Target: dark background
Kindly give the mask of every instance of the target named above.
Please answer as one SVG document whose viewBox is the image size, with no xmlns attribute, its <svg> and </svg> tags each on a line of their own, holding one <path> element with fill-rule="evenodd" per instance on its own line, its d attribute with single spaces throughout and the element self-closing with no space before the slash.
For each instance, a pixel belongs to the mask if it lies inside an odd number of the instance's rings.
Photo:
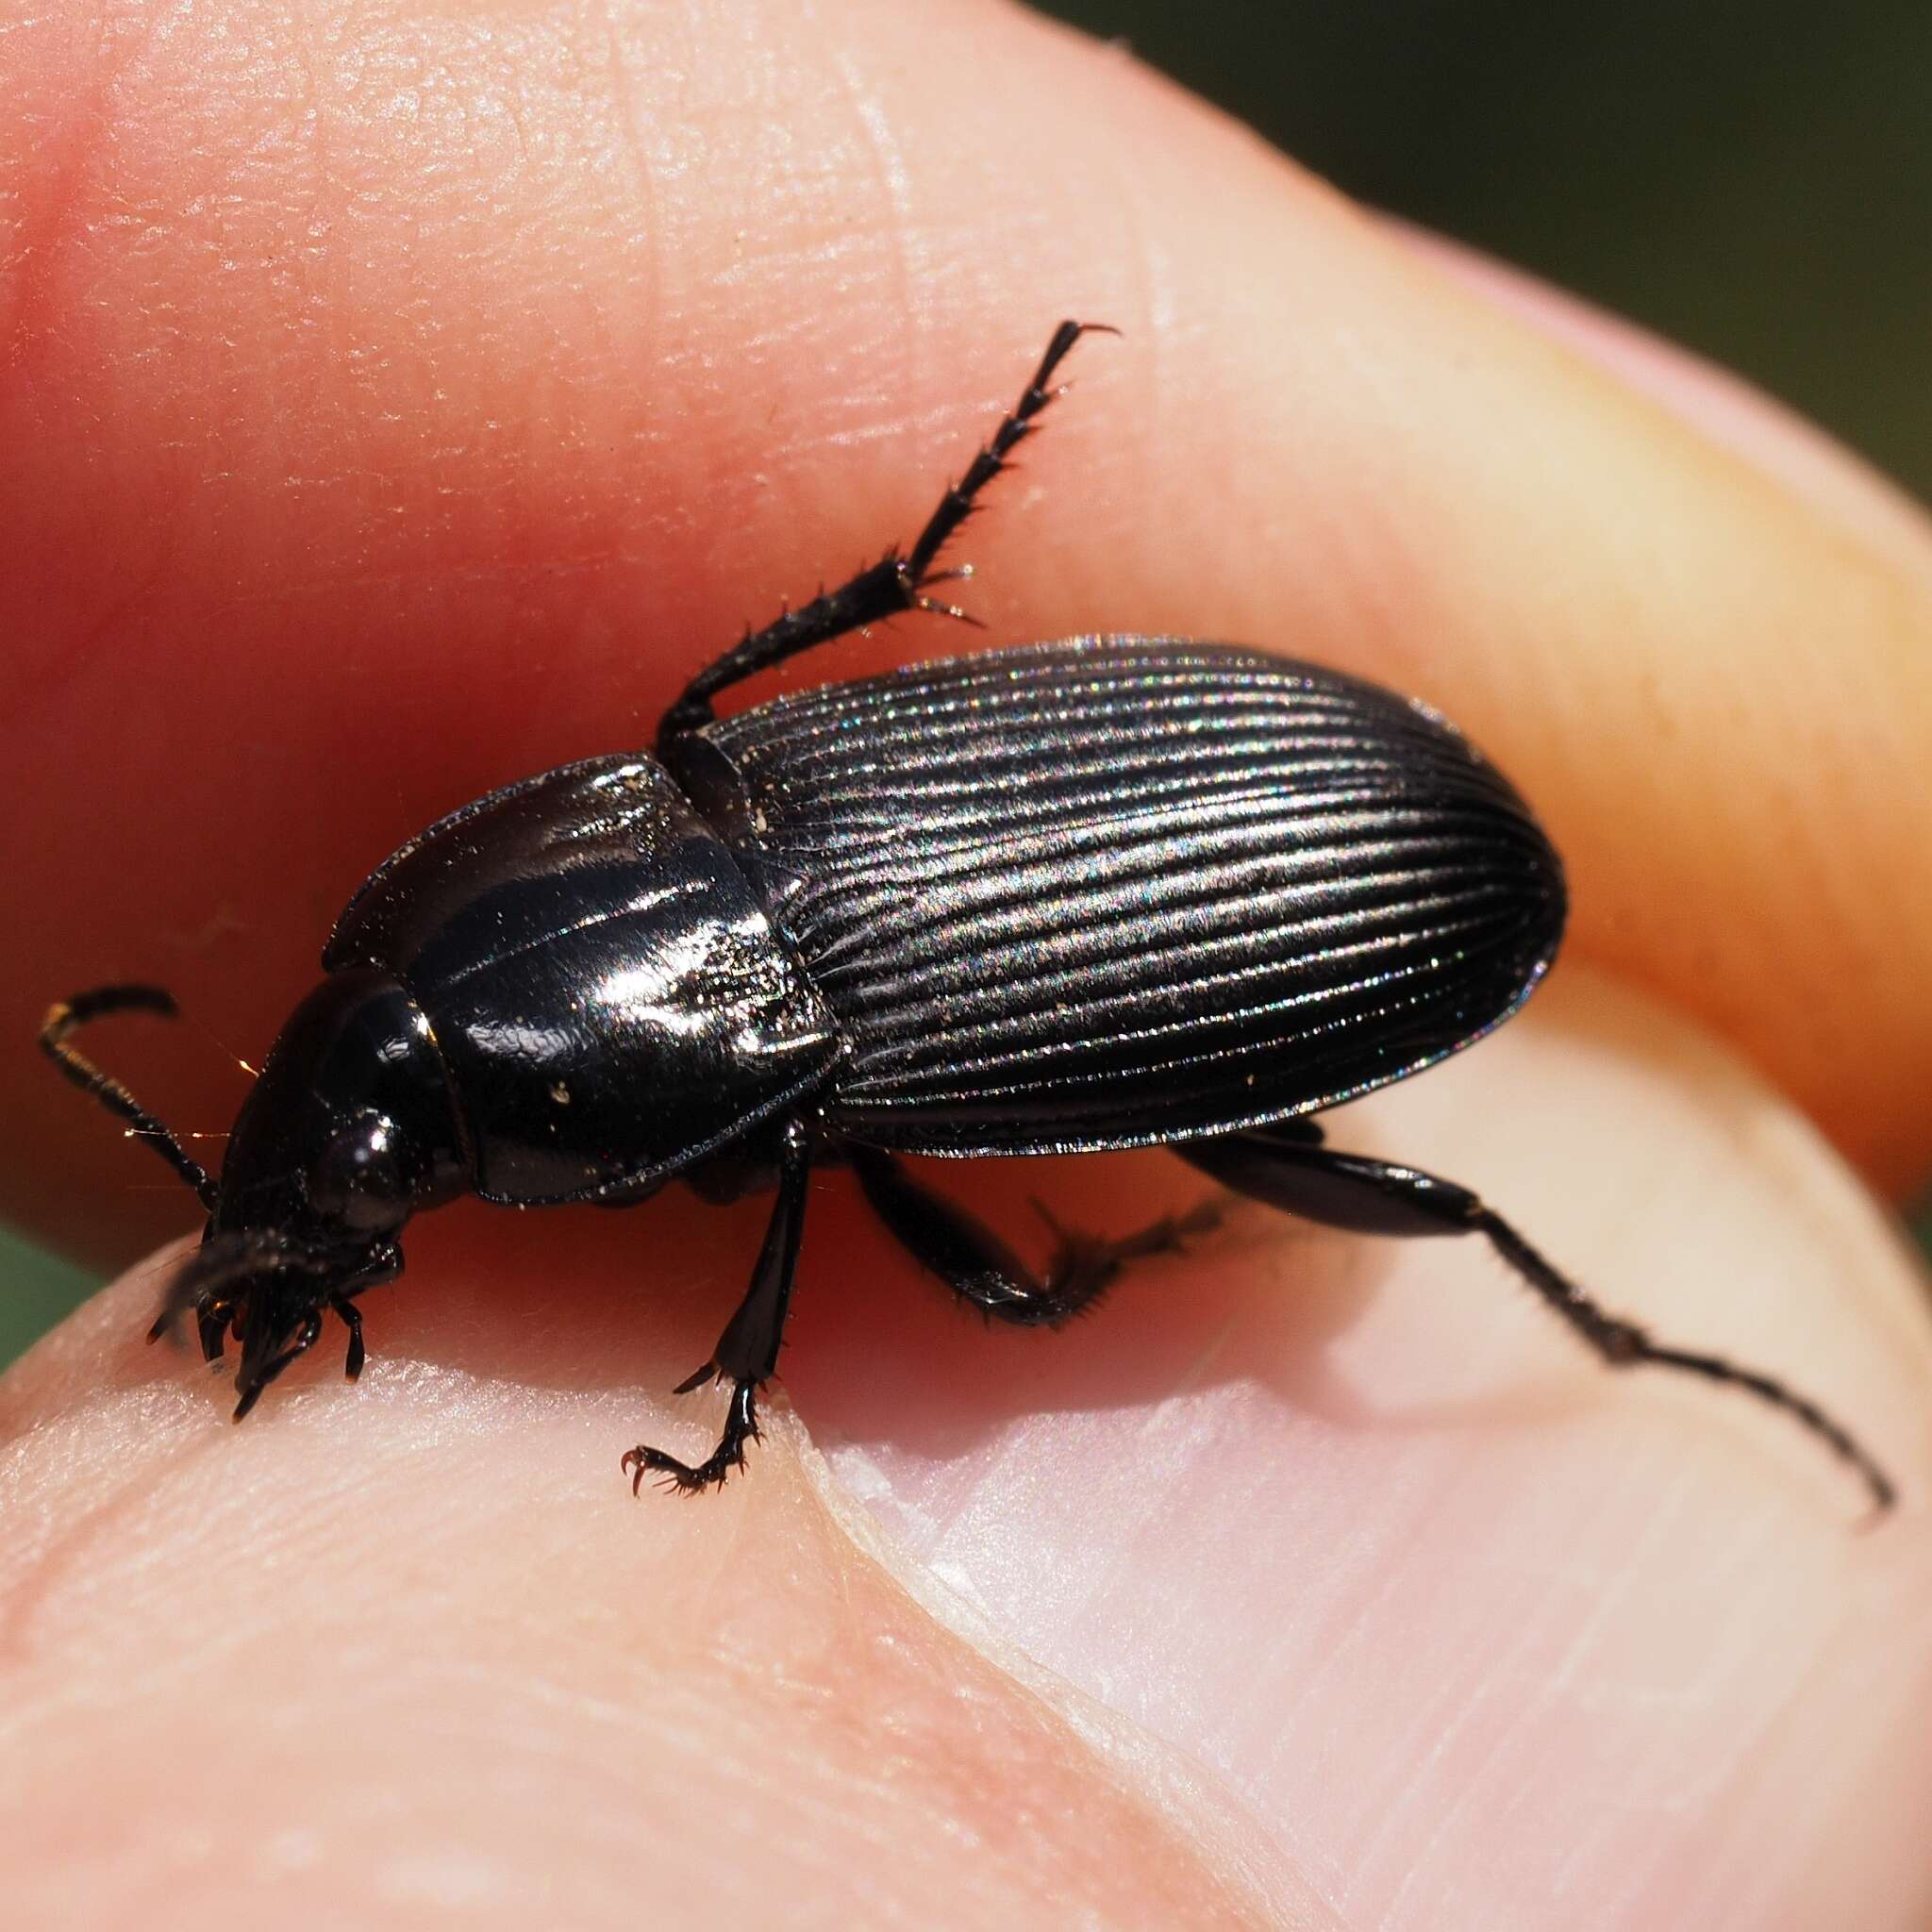
<svg viewBox="0 0 1932 1932">
<path fill-rule="evenodd" d="M 1226 108 L 1346 192 L 1515 262 L 1730 366 L 1830 427 L 1924 498 L 1932 498 L 1932 6 L 1925 0 L 1859 0 L 1831 8 L 1775 0 L 1626 0 L 1613 8 L 1516 0 L 1126 0 L 1047 7 L 1095 35 L 1127 41 L 1141 58 Z M 0 1363 L 92 1288 L 92 1278 L 0 1235 Z M 1918 1224 L 1932 1247 L 1932 1211 Z"/>
<path fill-rule="evenodd" d="M 1534 0 L 1201 0 L 1184 7 L 1141 0 L 1062 0 L 1042 9 L 1132 48 L 1145 60 L 1224 107 L 1341 190 L 1515 262 L 1727 364 L 1830 427 L 1924 498 L 1932 498 L 1932 8 L 1923 0 L 1856 0 L 1835 7 L 1781 0 L 1622 0 L 1614 7 Z"/>
</svg>

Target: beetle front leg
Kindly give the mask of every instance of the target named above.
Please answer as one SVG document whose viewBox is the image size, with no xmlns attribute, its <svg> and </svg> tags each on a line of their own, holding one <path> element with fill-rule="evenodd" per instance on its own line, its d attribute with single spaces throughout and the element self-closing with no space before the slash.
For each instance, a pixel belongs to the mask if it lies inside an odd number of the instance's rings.
<svg viewBox="0 0 1932 1932">
<path fill-rule="evenodd" d="M 716 1448 L 701 1464 L 690 1465 L 656 1448 L 641 1444 L 625 1454 L 620 1467 L 632 1476 L 635 1494 L 647 1473 L 661 1474 L 676 1491 L 690 1494 L 724 1482 L 733 1469 L 743 1467 L 747 1442 L 758 1440 L 755 1393 L 775 1370 L 796 1270 L 810 1166 L 810 1137 L 802 1123 L 788 1125 L 781 1145 L 778 1193 L 748 1290 L 721 1336 L 710 1358 L 675 1389 L 685 1394 L 717 1378 L 734 1384 L 725 1424 Z"/>
<path fill-rule="evenodd" d="M 345 1326 L 349 1339 L 344 1366 L 345 1379 L 358 1380 L 365 1363 L 365 1349 L 360 1312 L 354 1298 L 370 1288 L 393 1282 L 402 1273 L 405 1263 L 401 1250 L 391 1244 L 381 1250 L 376 1259 L 351 1276 L 328 1296 L 328 1306 Z"/>
<path fill-rule="evenodd" d="M 1035 1274 L 994 1232 L 969 1213 L 915 1179 L 895 1158 L 879 1150 L 853 1144 L 846 1153 L 870 1205 L 891 1233 L 921 1265 L 990 1317 L 1021 1326 L 1058 1326 L 1092 1305 L 1131 1259 L 1180 1250 L 1186 1236 L 1207 1231 L 1220 1217 L 1210 1202 L 1182 1217 L 1167 1216 L 1130 1236 L 1111 1240 L 1063 1228 L 1036 1202 L 1057 1243 L 1044 1278 Z"/>
<path fill-rule="evenodd" d="M 893 550 L 843 584 L 743 639 L 698 673 L 664 714 L 658 726 L 658 748 L 660 757 L 671 741 L 713 720 L 712 700 L 729 686 L 820 645 L 915 608 L 964 619 L 966 612 L 924 594 L 934 585 L 965 573 L 935 571 L 939 552 L 972 513 L 977 494 L 1008 466 L 1011 451 L 1034 429 L 1034 420 L 1062 391 L 1050 386 L 1058 365 L 1085 332 L 1116 333 L 1105 325 L 1065 321 L 1058 325 L 1027 388 L 957 484 L 948 489 L 909 551 Z"/>
<path fill-rule="evenodd" d="M 1482 1235 L 1505 1262 L 1611 1368 L 1658 1366 L 1738 1388 L 1790 1415 L 1859 1473 L 1879 1512 L 1890 1508 L 1896 1494 L 1891 1481 L 1849 1431 L 1809 1399 L 1774 1377 L 1721 1357 L 1688 1351 L 1657 1341 L 1640 1325 L 1608 1311 L 1550 1263 L 1516 1229 L 1469 1190 L 1419 1170 L 1322 1147 L 1311 1123 L 1295 1121 L 1272 1129 L 1175 1144 L 1174 1152 L 1232 1191 L 1310 1221 L 1356 1232 L 1396 1237 Z"/>
</svg>

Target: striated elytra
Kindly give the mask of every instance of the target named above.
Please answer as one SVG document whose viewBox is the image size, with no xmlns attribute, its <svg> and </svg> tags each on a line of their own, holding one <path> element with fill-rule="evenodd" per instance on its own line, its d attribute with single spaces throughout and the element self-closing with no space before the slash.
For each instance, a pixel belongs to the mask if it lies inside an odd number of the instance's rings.
<svg viewBox="0 0 1932 1932">
<path fill-rule="evenodd" d="M 238 1420 L 335 1315 L 347 1326 L 349 1375 L 363 1362 L 358 1296 L 401 1272 L 400 1233 L 411 1215 L 466 1194 L 514 1206 L 639 1203 L 675 1178 L 713 1203 L 775 1189 L 769 1228 L 745 1296 L 685 1392 L 715 1378 L 731 1385 L 722 1439 L 699 1465 L 640 1445 L 623 1463 L 695 1491 L 740 1467 L 780 1346 L 814 1167 L 846 1165 L 886 1226 L 925 1269 L 995 1319 L 1058 1324 L 1094 1298 L 1130 1259 L 1178 1244 L 1205 1213 L 1108 1239 L 1064 1233 L 1043 1274 L 902 1164 L 902 1155 L 1001 1156 L 1165 1145 L 1229 1190 L 1328 1225 L 1392 1237 L 1479 1234 L 1607 1364 L 1668 1366 L 1744 1390 L 1790 1414 L 1857 1469 L 1881 1509 L 1892 1486 L 1846 1429 L 1794 1390 L 1721 1357 L 1674 1349 L 1604 1309 L 1467 1189 L 1415 1170 L 1327 1148 L 1314 1112 L 1425 1068 L 1507 1019 L 1556 955 L 1566 911 L 1561 862 L 1511 785 L 1441 716 L 1373 685 L 1308 664 L 1178 638 L 1074 638 L 833 685 L 717 718 L 717 693 L 781 660 L 908 609 L 963 614 L 934 599 L 940 552 L 1052 398 L 1054 372 L 1086 327 L 1064 323 L 1022 397 L 911 545 L 743 641 L 697 675 L 662 719 L 655 749 L 587 760 L 504 788 L 448 816 L 392 856 L 352 898 L 324 953 L 325 977 L 286 1024 L 235 1124 L 217 1181 L 149 1111 L 70 1043 L 75 1028 L 111 1010 L 175 1011 L 158 988 L 107 986 L 53 1008 L 41 1038 L 56 1062 L 164 1157 L 208 1210 L 203 1245 L 177 1272 L 153 1334 L 192 1313 L 209 1360 L 238 1341 Z"/>
</svg>

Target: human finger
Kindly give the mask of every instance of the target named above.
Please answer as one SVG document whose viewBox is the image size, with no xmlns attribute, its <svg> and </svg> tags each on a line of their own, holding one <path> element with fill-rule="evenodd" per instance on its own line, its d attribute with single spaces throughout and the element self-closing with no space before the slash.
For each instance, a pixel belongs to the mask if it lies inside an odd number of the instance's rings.
<svg viewBox="0 0 1932 1932">
<path fill-rule="evenodd" d="M 23 345 L 6 402 L 12 697 L 0 730 L 23 824 L 7 856 L 8 902 L 35 909 L 0 963 L 5 1208 L 31 1227 L 101 1257 L 176 1224 L 180 1207 L 37 1063 L 26 1043 L 47 1000 L 94 978 L 170 982 L 195 1023 L 169 1045 L 117 1039 L 117 1063 L 187 1131 L 219 1137 L 341 900 L 378 855 L 445 808 L 551 762 L 649 738 L 656 708 L 721 641 L 910 525 L 1063 311 L 1121 323 L 973 540 L 971 602 L 996 640 L 1108 626 L 1239 637 L 1346 664 L 1442 703 L 1522 782 L 1571 861 L 1575 957 L 1604 962 L 1738 1041 L 1879 1178 L 1902 1184 L 1924 1166 L 1932 1025 L 1921 995 L 1932 899 L 1897 889 L 1926 849 L 1927 600 L 1909 574 L 1748 464 L 1436 273 L 1336 196 L 1128 61 L 1012 10 L 850 8 L 808 25 L 777 8 L 620 9 L 607 36 L 561 15 L 490 37 L 430 8 L 336 16 L 232 0 L 226 72 L 170 35 L 110 65 L 81 16 L 45 15 L 9 43 L 13 181 L 44 243 L 16 266 Z M 793 676 L 843 674 L 959 640 L 911 625 Z M 958 86 L 904 86 L 937 64 Z"/>
<path fill-rule="evenodd" d="M 292 1910 L 378 1924 L 458 1897 L 480 1920 L 708 1924 L 736 1899 L 784 1897 L 796 1924 L 846 1924 L 943 1897 L 949 1924 L 1410 1924 L 1536 1923 L 1574 1896 L 1607 1928 L 1697 1921 L 1803 1932 L 1827 1913 L 1904 1932 L 1932 1905 L 1916 1811 L 1932 1728 L 1930 1345 L 1907 1251 L 1811 1130 L 1729 1056 L 1607 984 L 1576 975 L 1486 1049 L 1436 1078 L 1337 1116 L 1331 1140 L 1466 1179 L 1615 1312 L 1787 1378 L 1855 1429 L 1902 1487 L 1898 1513 L 1859 1535 L 1857 1483 L 1784 1416 L 1697 1381 L 1607 1372 L 1471 1242 L 1376 1243 L 1235 1208 L 1222 1233 L 1127 1274 L 1100 1312 L 1056 1336 L 988 1328 L 961 1315 L 863 1220 L 846 1176 L 816 1186 L 784 1384 L 830 1468 L 781 1408 L 742 1481 L 699 1502 L 625 1493 L 617 1457 L 640 1435 L 688 1455 L 716 1427 L 716 1396 L 658 1396 L 704 1349 L 750 1265 L 758 1219 L 661 1202 L 649 1246 L 618 1271 L 591 1220 L 457 1210 L 419 1229 L 411 1275 L 365 1300 L 373 1360 L 356 1389 L 319 1350 L 235 1428 L 226 1386 L 140 1338 L 158 1291 L 152 1270 L 94 1302 L 0 1385 L 5 1789 L 24 1900 L 85 1899 L 97 1921 L 159 1896 L 185 1924 Z M 1081 1225 L 1197 1201 L 1203 1183 L 1167 1158 L 974 1169 L 972 1205 L 1017 1235 L 1030 1189 Z"/>
</svg>

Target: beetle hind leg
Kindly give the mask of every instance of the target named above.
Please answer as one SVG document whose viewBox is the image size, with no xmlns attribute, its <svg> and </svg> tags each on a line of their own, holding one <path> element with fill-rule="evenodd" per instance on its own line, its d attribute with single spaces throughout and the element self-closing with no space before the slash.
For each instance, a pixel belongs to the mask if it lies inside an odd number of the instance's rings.
<svg viewBox="0 0 1932 1932">
<path fill-rule="evenodd" d="M 1890 1507 L 1896 1494 L 1890 1479 L 1849 1431 L 1807 1396 L 1774 1377 L 1719 1356 L 1683 1350 L 1653 1339 L 1643 1327 L 1607 1309 L 1545 1258 L 1513 1226 L 1468 1189 L 1418 1170 L 1323 1147 L 1312 1123 L 1288 1122 L 1282 1127 L 1176 1144 L 1174 1152 L 1235 1192 L 1317 1223 L 1357 1232 L 1402 1238 L 1478 1234 L 1605 1364 L 1616 1368 L 1659 1366 L 1740 1389 L 1790 1416 L 1858 1473 L 1879 1512 Z"/>
<path fill-rule="evenodd" d="M 656 1447 L 641 1444 L 626 1453 L 620 1463 L 637 1494 L 647 1474 L 664 1475 L 669 1488 L 690 1494 L 724 1483 L 733 1470 L 743 1468 L 747 1444 L 760 1438 L 756 1416 L 756 1392 L 775 1369 L 796 1270 L 810 1163 L 809 1137 L 801 1124 L 789 1125 L 781 1146 L 778 1194 L 748 1290 L 719 1340 L 711 1357 L 673 1391 L 688 1393 L 716 1379 L 732 1382 L 725 1424 L 716 1447 L 703 1462 L 691 1465 Z"/>
<path fill-rule="evenodd" d="M 1065 1228 L 1037 1200 L 1035 1206 L 1055 1239 L 1055 1251 L 1043 1276 L 1034 1274 L 996 1233 L 963 1209 L 916 1180 L 895 1158 L 879 1150 L 853 1144 L 846 1153 L 870 1205 L 894 1239 L 924 1268 L 991 1319 L 1024 1327 L 1058 1326 L 1092 1307 L 1130 1261 L 1183 1248 L 1187 1237 L 1208 1231 L 1220 1219 L 1211 1201 L 1182 1216 L 1167 1216 L 1130 1235 L 1114 1240 Z"/>
</svg>

